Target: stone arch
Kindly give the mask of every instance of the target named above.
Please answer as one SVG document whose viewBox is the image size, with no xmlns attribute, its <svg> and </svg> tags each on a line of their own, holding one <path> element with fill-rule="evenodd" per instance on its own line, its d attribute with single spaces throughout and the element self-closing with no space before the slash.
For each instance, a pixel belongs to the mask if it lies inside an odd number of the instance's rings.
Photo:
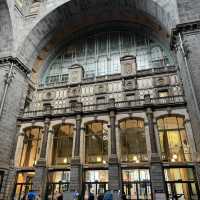
<svg viewBox="0 0 200 200">
<path fill-rule="evenodd" d="M 10 56 L 12 51 L 13 41 L 13 36 L 12 25 L 11 18 L 8 6 L 6 0 L 1 0 L 0 3 L 0 57 L 3 57 Z"/>
<path fill-rule="evenodd" d="M 18 51 L 18 56 L 22 61 L 25 64 L 30 68 L 34 68 L 34 71 L 37 71 L 43 62 L 46 58 L 48 54 L 49 50 L 53 48 L 65 38 L 82 29 L 93 25 L 111 22 L 116 21 L 133 23 L 137 23 L 145 25 L 154 30 L 164 37 L 170 34 L 170 29 L 175 25 L 175 20 L 170 17 L 158 4 L 151 0 L 139 0 L 141 1 L 133 0 L 125 0 L 111 1 L 105 0 L 87 1 L 79 1 L 71 0 L 58 7 L 48 14 L 41 19 L 28 34 Z"/>
</svg>

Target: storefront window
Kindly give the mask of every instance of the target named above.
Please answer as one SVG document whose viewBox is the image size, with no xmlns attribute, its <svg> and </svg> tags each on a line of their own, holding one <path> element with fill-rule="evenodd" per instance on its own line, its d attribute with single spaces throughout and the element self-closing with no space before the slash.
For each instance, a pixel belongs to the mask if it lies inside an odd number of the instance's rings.
<svg viewBox="0 0 200 200">
<path fill-rule="evenodd" d="M 196 179 L 195 177 L 193 168 L 168 168 L 164 169 L 165 176 L 165 180 L 167 185 L 167 194 L 169 199 L 178 199 L 185 200 L 198 199 L 200 198 Z"/>
<path fill-rule="evenodd" d="M 159 131 L 160 143 L 163 161 L 174 162 L 176 162 L 191 161 L 191 157 L 190 148 L 188 141 L 186 132 L 184 124 L 184 118 L 182 117 L 176 116 L 172 116 L 170 117 L 164 117 L 160 118 L 157 122 L 158 129 Z"/>
<path fill-rule="evenodd" d="M 20 161 L 20 166 L 23 167 L 30 167 L 34 166 L 39 158 L 41 148 L 41 144 L 42 132 L 43 128 L 41 127 L 31 127 L 24 130 L 24 137 L 23 144 Z"/>
<path fill-rule="evenodd" d="M 91 194 L 92 195 L 94 196 L 94 199 L 100 199 L 101 196 L 103 199 L 103 196 L 108 189 L 108 170 L 88 170 L 86 171 L 85 172 L 85 180 L 84 184 L 85 192 L 84 199 L 87 200 Z"/>
<path fill-rule="evenodd" d="M 59 195 L 67 196 L 69 192 L 70 180 L 70 171 L 66 170 L 60 170 L 58 171 L 49 171 L 48 175 L 47 192 L 47 199 L 52 200 L 56 199 Z"/>
<path fill-rule="evenodd" d="M 32 189 L 33 179 L 33 178 L 35 174 L 35 172 L 21 172 L 17 174 L 17 178 L 14 197 L 15 200 L 19 200 L 26 199 L 25 197 L 27 196 L 28 192 Z"/>
<path fill-rule="evenodd" d="M 147 161 L 147 153 L 146 140 L 144 126 L 144 121 L 140 119 L 124 119 L 126 120 L 122 120 L 119 125 L 120 126 L 121 146 L 121 158 L 123 162 L 134 162 L 138 163 L 143 161 Z"/>
<path fill-rule="evenodd" d="M 140 199 L 150 200 L 151 198 L 151 189 L 150 178 L 150 174 L 148 169 L 124 169 L 122 170 L 123 182 L 123 192 L 126 196 L 127 199 L 131 199 L 135 200 Z"/>
<path fill-rule="evenodd" d="M 54 127 L 53 131 L 54 131 L 53 145 L 52 158 L 52 164 L 55 165 L 64 165 L 69 164 L 71 160 L 72 154 L 73 138 L 74 126 L 70 124 L 61 124 L 63 125 L 58 125 Z"/>
<path fill-rule="evenodd" d="M 86 132 L 85 137 L 85 147 L 86 163 L 101 163 L 106 164 L 108 157 L 108 134 L 107 123 L 106 123 L 102 121 L 94 121 L 87 124 L 86 124 L 85 128 Z"/>
</svg>

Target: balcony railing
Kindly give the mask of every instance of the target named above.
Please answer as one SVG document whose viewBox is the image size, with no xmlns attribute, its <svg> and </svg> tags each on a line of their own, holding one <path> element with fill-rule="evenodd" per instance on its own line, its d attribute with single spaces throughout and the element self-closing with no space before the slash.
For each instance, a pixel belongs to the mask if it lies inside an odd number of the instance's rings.
<svg viewBox="0 0 200 200">
<path fill-rule="evenodd" d="M 112 102 L 112 105 L 110 102 L 106 103 L 97 104 L 85 105 L 81 106 L 81 103 L 78 103 L 77 106 L 69 107 L 57 108 L 53 108 L 45 110 L 46 109 L 41 110 L 27 111 L 22 114 L 22 118 L 26 118 L 39 117 L 49 114 L 53 116 L 54 115 L 71 114 L 82 111 L 80 112 L 86 113 L 94 111 L 98 112 L 99 111 L 105 111 L 111 108 L 121 109 L 140 108 L 147 106 L 160 106 L 171 105 L 184 104 L 185 100 L 183 96 L 167 96 L 169 97 L 151 98 L 145 99 L 141 99 L 126 101 Z"/>
</svg>

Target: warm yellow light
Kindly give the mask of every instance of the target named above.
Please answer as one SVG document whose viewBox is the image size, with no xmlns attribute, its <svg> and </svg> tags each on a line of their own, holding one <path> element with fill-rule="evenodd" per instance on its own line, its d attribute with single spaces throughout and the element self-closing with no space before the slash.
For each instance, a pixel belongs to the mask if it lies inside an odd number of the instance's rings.
<svg viewBox="0 0 200 200">
<path fill-rule="evenodd" d="M 97 162 L 101 162 L 101 157 L 97 157 Z"/>
<path fill-rule="evenodd" d="M 64 163 L 67 163 L 67 158 L 65 158 L 64 161 Z"/>
<path fill-rule="evenodd" d="M 174 154 L 173 157 L 174 161 L 175 160 L 178 158 L 176 154 Z"/>
<path fill-rule="evenodd" d="M 133 159 L 135 161 L 139 160 L 138 159 L 137 156 L 134 156 Z"/>
<path fill-rule="evenodd" d="M 173 162 L 175 162 L 175 159 L 173 158 L 170 160 Z"/>
<path fill-rule="evenodd" d="M 106 162 L 107 161 L 103 160 L 103 164 L 106 164 Z"/>
<path fill-rule="evenodd" d="M 140 161 L 138 160 L 136 160 L 136 163 L 140 163 Z"/>
</svg>

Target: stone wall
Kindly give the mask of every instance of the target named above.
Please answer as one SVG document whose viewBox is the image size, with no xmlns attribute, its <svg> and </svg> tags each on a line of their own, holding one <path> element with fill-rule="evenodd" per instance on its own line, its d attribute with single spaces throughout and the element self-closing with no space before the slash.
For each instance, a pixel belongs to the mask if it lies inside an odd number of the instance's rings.
<svg viewBox="0 0 200 200">
<path fill-rule="evenodd" d="M 17 116 L 19 115 L 20 109 L 23 107 L 24 99 L 25 101 L 24 94 L 26 86 L 26 79 L 24 74 L 18 68 L 14 66 L 13 71 L 13 77 L 8 87 L 2 114 L 0 117 L 0 138 L 1 136 L 0 143 L 0 170 L 5 171 L 5 173 L 2 192 L 4 192 L 5 187 L 7 187 L 6 184 L 8 180 L 7 179 L 8 171 L 10 167 L 11 153 L 12 153 L 14 138 L 15 140 L 16 130 L 16 124 Z M 6 74 L 7 74 L 11 65 L 10 61 L 0 65 L 0 83 L 2 87 L 0 87 L 0 95 L 1 101 L 2 103 L 3 92 L 4 94 L 5 86 Z M 5 199 L 6 198 L 0 195 L 0 199 Z"/>
</svg>

